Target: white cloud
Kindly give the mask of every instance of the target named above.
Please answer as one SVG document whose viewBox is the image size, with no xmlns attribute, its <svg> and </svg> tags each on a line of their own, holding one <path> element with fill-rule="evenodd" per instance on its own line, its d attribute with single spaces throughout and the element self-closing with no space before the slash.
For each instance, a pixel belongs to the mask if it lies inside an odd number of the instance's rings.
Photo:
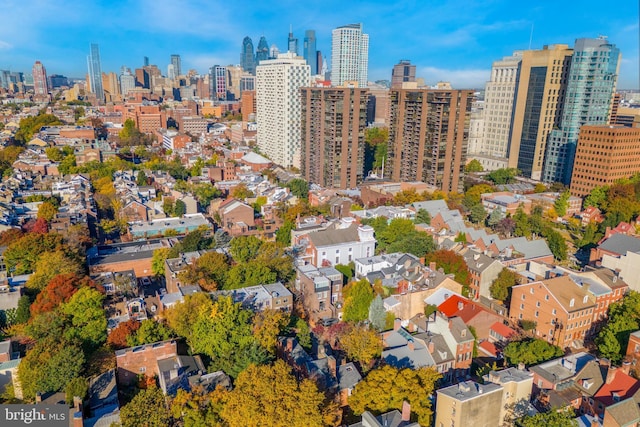
<svg viewBox="0 0 640 427">
<path fill-rule="evenodd" d="M 427 67 L 417 66 L 416 76 L 423 77 L 426 84 L 431 85 L 441 81 L 450 82 L 453 88 L 460 89 L 479 89 L 484 88 L 485 83 L 490 76 L 490 69 L 469 69 L 453 70 L 427 66 Z"/>
<path fill-rule="evenodd" d="M 13 45 L 7 42 L 0 40 L 0 50 L 7 50 L 12 48 L 13 46 Z"/>
</svg>

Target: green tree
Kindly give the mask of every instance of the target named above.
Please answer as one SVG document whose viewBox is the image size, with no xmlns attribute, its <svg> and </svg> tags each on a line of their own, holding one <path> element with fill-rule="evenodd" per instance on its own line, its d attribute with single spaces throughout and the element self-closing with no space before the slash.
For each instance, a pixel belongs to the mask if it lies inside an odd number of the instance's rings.
<svg viewBox="0 0 640 427">
<path fill-rule="evenodd" d="M 165 312 L 165 317 L 170 328 L 175 331 L 177 335 L 185 338 L 190 347 L 194 347 L 199 336 L 207 331 L 204 328 L 207 322 L 203 322 L 203 329 L 196 331 L 195 327 L 196 323 L 206 319 L 212 313 L 213 307 L 213 302 L 209 294 L 200 292 L 190 295 L 186 295 L 183 302 L 176 304 Z"/>
<path fill-rule="evenodd" d="M 600 186 L 592 189 L 590 193 L 584 200 L 584 207 L 586 208 L 592 206 L 601 209 L 606 209 L 607 205 L 607 198 L 608 186 Z"/>
<path fill-rule="evenodd" d="M 304 319 L 298 318 L 295 325 L 296 333 L 296 337 L 299 344 L 307 350 L 310 350 L 312 345 L 311 332 L 310 328 L 308 324 Z"/>
<path fill-rule="evenodd" d="M 67 384 L 65 388 L 65 399 L 67 404 L 72 405 L 74 401 L 74 397 L 79 397 L 84 400 L 87 396 L 88 390 L 88 383 L 86 379 L 82 377 L 77 377 L 70 380 Z"/>
<path fill-rule="evenodd" d="M 365 279 L 360 280 L 349 284 L 343 290 L 344 301 L 343 312 L 343 320 L 345 321 L 358 322 L 366 320 L 368 317 L 370 305 L 374 298 L 374 294 L 371 284 Z"/>
<path fill-rule="evenodd" d="M 41 218 L 49 222 L 54 218 L 58 211 L 58 210 L 52 203 L 48 202 L 43 202 L 38 208 L 37 218 Z"/>
<path fill-rule="evenodd" d="M 47 147 L 45 150 L 48 159 L 52 161 L 57 162 L 61 161 L 64 157 L 64 156 L 61 150 L 55 147 Z"/>
<path fill-rule="evenodd" d="M 306 379 L 298 382 L 284 361 L 278 360 L 273 365 L 261 366 L 251 366 L 237 377 L 233 391 L 225 392 L 222 399 L 224 403 L 220 415 L 226 426 L 231 427 L 277 427 L 281 426 L 302 427 L 320 427 L 324 426 L 323 419 L 322 405 L 324 398 L 313 381 Z"/>
<path fill-rule="evenodd" d="M 281 244 L 288 246 L 291 244 L 291 231 L 295 229 L 295 224 L 291 221 L 286 220 L 283 224 L 276 232 L 276 241 Z"/>
<path fill-rule="evenodd" d="M 386 311 L 384 307 L 383 301 L 380 295 L 377 295 L 373 300 L 369 308 L 369 314 L 368 319 L 373 328 L 374 328 L 378 331 L 382 331 L 385 330 L 386 322 Z"/>
<path fill-rule="evenodd" d="M 608 311 L 608 320 L 599 333 L 595 341 L 598 351 L 600 355 L 609 359 L 614 363 L 619 362 L 624 354 L 622 350 L 626 350 L 630 334 L 640 328 L 640 293 L 631 290 L 621 301 L 611 304 Z"/>
<path fill-rule="evenodd" d="M 515 222 L 514 235 L 518 237 L 527 237 L 531 235 L 531 227 L 529 223 L 529 219 L 522 209 L 523 208 L 518 208 L 513 218 L 514 222 Z"/>
<path fill-rule="evenodd" d="M 510 184 L 515 182 L 515 177 L 520 174 L 519 170 L 512 168 L 504 168 L 502 169 L 498 169 L 491 172 L 487 175 L 487 179 L 499 185 L 504 184 Z"/>
<path fill-rule="evenodd" d="M 487 217 L 487 213 L 485 209 L 482 204 L 475 204 L 470 210 L 470 214 L 469 216 L 472 222 L 476 224 L 480 224 L 484 223 L 484 222 Z"/>
<path fill-rule="evenodd" d="M 438 268 L 442 268 L 446 274 L 454 274 L 454 279 L 464 287 L 468 287 L 469 283 L 470 283 L 469 274 L 464 258 L 460 255 L 454 252 L 447 250 L 439 250 L 426 255 L 425 263 L 435 262 L 437 267 Z"/>
<path fill-rule="evenodd" d="M 287 183 L 287 187 L 289 188 L 292 194 L 301 199 L 307 200 L 309 191 L 309 185 L 307 181 L 300 178 L 296 178 Z"/>
<path fill-rule="evenodd" d="M 442 377 L 434 368 L 400 369 L 385 365 L 371 371 L 362 381 L 358 383 L 349 399 L 349 404 L 354 413 L 361 414 L 366 410 L 381 413 L 394 409 L 401 410 L 405 399 L 411 406 L 412 415 L 416 416 L 419 423 L 425 426 L 431 425 L 432 418 L 431 397 L 435 389 L 435 383 Z"/>
<path fill-rule="evenodd" d="M 546 237 L 549 248 L 557 260 L 566 260 L 568 251 L 567 245 L 565 240 L 561 234 L 558 231 L 552 230 L 546 235 Z"/>
<path fill-rule="evenodd" d="M 333 267 L 343 275 L 343 283 L 349 283 L 354 273 L 353 269 L 348 265 L 340 264 L 338 264 Z"/>
<path fill-rule="evenodd" d="M 169 256 L 169 252 L 172 250 L 168 248 L 160 248 L 153 251 L 153 255 L 151 258 L 151 271 L 155 277 L 164 276 L 164 270 L 165 266 L 164 264 Z"/>
<path fill-rule="evenodd" d="M 515 365 L 522 363 L 529 365 L 537 364 L 564 355 L 563 351 L 560 347 L 550 344 L 546 340 L 527 338 L 520 341 L 512 341 L 504 348 L 504 354 L 510 364 Z"/>
<path fill-rule="evenodd" d="M 176 200 L 174 206 L 173 214 L 177 217 L 183 217 L 186 213 L 186 204 L 181 200 Z"/>
<path fill-rule="evenodd" d="M 418 209 L 414 221 L 415 224 L 430 224 L 432 219 L 431 216 L 427 210 L 423 209 Z"/>
<path fill-rule="evenodd" d="M 143 171 L 145 170 L 139 170 L 136 177 L 136 184 L 139 186 L 146 186 L 147 184 L 147 177 L 145 172 Z"/>
<path fill-rule="evenodd" d="M 366 325 L 359 324 L 348 327 L 346 331 L 340 335 L 339 339 L 340 345 L 347 355 L 349 359 L 359 362 L 366 371 L 370 366 L 374 359 L 380 356 L 382 351 L 382 341 L 378 332 Z"/>
<path fill-rule="evenodd" d="M 547 412 L 539 413 L 535 415 L 526 415 L 521 419 L 517 421 L 517 426 L 522 427 L 578 427 L 578 422 L 574 419 L 575 415 L 573 409 L 553 409 Z"/>
<path fill-rule="evenodd" d="M 399 239 L 390 244 L 387 248 L 387 253 L 400 252 L 409 253 L 420 258 L 435 250 L 437 246 L 432 236 L 424 232 L 414 230 L 404 235 Z"/>
<path fill-rule="evenodd" d="M 481 163 L 476 159 L 472 159 L 465 167 L 465 172 L 468 173 L 482 172 L 485 170 L 484 169 Z"/>
<path fill-rule="evenodd" d="M 146 319 L 142 321 L 140 326 L 134 334 L 130 335 L 126 338 L 128 347 L 131 347 L 163 341 L 167 340 L 173 337 L 174 335 L 173 331 L 163 323 L 150 319 Z"/>
<path fill-rule="evenodd" d="M 503 215 L 501 211 L 498 209 L 494 209 L 491 213 L 487 219 L 487 224 L 488 226 L 493 228 L 503 219 Z"/>
<path fill-rule="evenodd" d="M 24 295 L 19 298 L 16 313 L 16 323 L 21 324 L 28 323 L 30 316 L 30 308 L 31 302 L 29 296 Z"/>
<path fill-rule="evenodd" d="M 255 236 L 240 236 L 231 240 L 229 251 L 236 262 L 244 263 L 256 258 L 262 245 L 262 241 Z"/>
<path fill-rule="evenodd" d="M 568 206 L 569 206 L 568 201 L 570 197 L 570 195 L 569 191 L 565 191 L 555 200 L 554 205 L 555 210 L 558 215 L 558 216 L 563 217 L 566 215 Z"/>
<path fill-rule="evenodd" d="M 260 345 L 272 354 L 275 354 L 275 350 L 277 339 L 285 330 L 290 320 L 289 314 L 281 310 L 273 309 L 266 309 L 256 313 L 252 321 L 253 327 L 253 334 Z"/>
<path fill-rule="evenodd" d="M 492 298 L 502 301 L 504 301 L 507 299 L 509 290 L 514 285 L 518 284 L 519 280 L 519 275 L 513 271 L 507 268 L 503 268 L 498 275 L 491 285 L 489 290 Z"/>
<path fill-rule="evenodd" d="M 107 335 L 107 321 L 105 313 L 102 306 L 104 295 L 95 289 L 88 287 L 82 287 L 74 294 L 69 301 L 61 306 L 62 312 L 70 317 L 70 325 L 65 331 L 65 336 L 69 339 L 79 339 L 87 349 L 93 349 L 97 348 L 106 341 Z"/>
<path fill-rule="evenodd" d="M 76 166 L 77 166 L 76 162 L 76 158 L 74 154 L 69 154 L 59 163 L 58 168 L 59 172 L 65 175 L 77 172 Z"/>
<path fill-rule="evenodd" d="M 120 417 L 122 427 L 165 427 L 170 425 L 170 414 L 165 401 L 165 397 L 160 389 L 156 385 L 139 391 L 128 404 L 121 408 Z"/>
<path fill-rule="evenodd" d="M 33 272 L 37 262 L 43 255 L 61 251 L 67 252 L 68 248 L 64 244 L 63 237 L 56 233 L 27 233 L 22 237 L 9 245 L 4 253 L 4 257 L 8 270 L 16 274 L 25 274 Z"/>
<path fill-rule="evenodd" d="M 29 278 L 26 283 L 26 287 L 30 289 L 39 290 L 44 289 L 51 280 L 56 276 L 62 274 L 75 274 L 81 276 L 84 272 L 84 267 L 74 259 L 69 258 L 64 252 L 52 252 L 40 257 L 35 264 L 34 272 Z"/>
</svg>

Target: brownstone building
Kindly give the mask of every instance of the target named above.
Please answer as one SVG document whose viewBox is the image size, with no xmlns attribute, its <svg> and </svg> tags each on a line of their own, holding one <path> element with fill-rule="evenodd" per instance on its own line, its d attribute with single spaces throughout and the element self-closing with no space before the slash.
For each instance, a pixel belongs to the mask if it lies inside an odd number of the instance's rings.
<svg viewBox="0 0 640 427">
<path fill-rule="evenodd" d="M 589 194 L 593 188 L 612 184 L 619 179 L 629 177 L 640 171 L 640 128 L 625 127 L 620 125 L 591 125 L 582 127 L 579 135 L 570 187 L 571 195 L 583 197 Z"/>
<path fill-rule="evenodd" d="M 253 207 L 237 199 L 231 198 L 221 203 L 217 211 L 220 217 L 221 224 L 220 225 L 222 229 L 226 231 L 232 236 L 236 236 L 245 234 L 251 230 L 255 229 L 254 211 Z"/>
<path fill-rule="evenodd" d="M 462 190 L 462 177 L 466 161 L 471 107 L 474 98 L 472 90 L 406 89 L 392 89 L 390 93 L 390 113 L 388 155 L 386 165 L 385 177 L 395 181 L 422 181 L 446 192 L 457 192 Z"/>
<path fill-rule="evenodd" d="M 365 146 L 364 131 L 366 124 L 368 89 L 364 88 L 334 87 L 316 87 L 312 88 L 301 88 L 302 102 L 301 165 L 301 171 L 306 180 L 327 188 L 355 188 L 364 178 L 364 150 Z"/>
</svg>

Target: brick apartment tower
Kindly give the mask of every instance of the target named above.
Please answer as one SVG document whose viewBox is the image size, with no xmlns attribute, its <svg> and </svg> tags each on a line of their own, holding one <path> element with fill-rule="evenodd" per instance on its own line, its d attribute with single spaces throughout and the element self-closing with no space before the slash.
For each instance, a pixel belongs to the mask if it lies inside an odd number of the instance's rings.
<svg viewBox="0 0 640 427">
<path fill-rule="evenodd" d="M 364 88 L 334 87 L 301 88 L 302 110 L 301 172 L 308 181 L 329 188 L 354 188 L 364 179 L 364 150 L 365 146 L 364 133 L 366 121 L 368 90 Z"/>
<path fill-rule="evenodd" d="M 588 125 L 581 127 L 578 139 L 573 170 L 570 187 L 571 194 L 580 197 L 584 197 L 590 193 L 592 189 L 598 186 L 610 185 L 622 178 L 626 178 L 640 172 L 640 128 L 625 127 L 620 125 Z"/>
<path fill-rule="evenodd" d="M 390 90 L 390 112 L 388 156 L 386 160 L 385 178 L 395 181 L 422 181 L 446 192 L 457 192 L 462 190 L 462 178 L 464 166 L 466 162 L 471 107 L 474 96 L 473 90 L 430 89 L 405 88 Z"/>
</svg>

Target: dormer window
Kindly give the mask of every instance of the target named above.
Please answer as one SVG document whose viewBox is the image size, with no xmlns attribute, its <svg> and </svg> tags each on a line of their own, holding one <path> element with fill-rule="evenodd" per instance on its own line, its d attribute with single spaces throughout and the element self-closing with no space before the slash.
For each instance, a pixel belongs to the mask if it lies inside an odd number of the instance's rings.
<svg viewBox="0 0 640 427">
<path fill-rule="evenodd" d="M 619 402 L 620 400 L 620 396 L 617 392 L 613 391 L 615 392 L 612 392 L 612 398 L 614 402 Z"/>
</svg>

